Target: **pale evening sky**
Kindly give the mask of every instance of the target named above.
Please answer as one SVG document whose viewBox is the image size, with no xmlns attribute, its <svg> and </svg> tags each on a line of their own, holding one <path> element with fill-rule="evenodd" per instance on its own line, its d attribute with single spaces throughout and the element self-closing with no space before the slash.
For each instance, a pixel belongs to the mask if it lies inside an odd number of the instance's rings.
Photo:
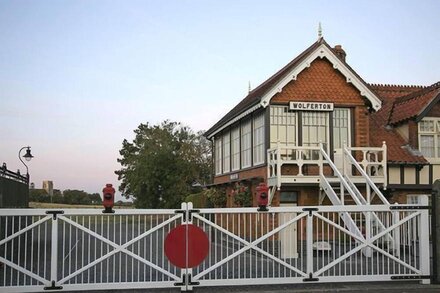
<svg viewBox="0 0 440 293">
<path fill-rule="evenodd" d="M 123 138 L 133 139 L 133 130 L 142 122 L 158 123 L 166 119 L 182 122 L 196 130 L 206 130 L 246 95 L 249 80 L 254 88 L 317 40 L 317 22 L 322 21 L 324 37 L 331 46 L 341 44 L 347 53 L 347 61 L 367 82 L 429 85 L 440 80 L 440 34 L 439 1 L 170 1 L 8 1 L 2 0 L 0 6 L 0 163 L 6 162 L 10 170 L 26 170 L 17 157 L 20 147 L 30 145 L 35 158 L 28 164 L 32 181 L 40 189 L 43 180 L 53 180 L 56 189 L 80 189 L 90 192 L 100 192 L 106 182 L 119 186 L 115 172 L 121 166 L 116 162 Z"/>
</svg>

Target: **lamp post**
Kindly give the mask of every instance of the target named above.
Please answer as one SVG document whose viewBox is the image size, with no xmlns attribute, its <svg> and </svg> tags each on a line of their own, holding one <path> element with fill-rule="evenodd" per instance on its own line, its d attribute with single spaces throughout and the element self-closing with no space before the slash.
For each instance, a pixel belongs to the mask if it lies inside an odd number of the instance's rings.
<svg viewBox="0 0 440 293">
<path fill-rule="evenodd" d="M 22 147 L 19 151 L 18 156 L 20 160 L 26 168 L 27 183 L 29 184 L 29 176 L 28 167 L 24 162 L 21 157 L 21 154 L 22 150 L 26 149 L 26 153 L 23 156 L 24 159 L 29 162 L 33 157 L 33 154 L 32 156 L 30 146 L 26 146 L 28 147 Z"/>
</svg>

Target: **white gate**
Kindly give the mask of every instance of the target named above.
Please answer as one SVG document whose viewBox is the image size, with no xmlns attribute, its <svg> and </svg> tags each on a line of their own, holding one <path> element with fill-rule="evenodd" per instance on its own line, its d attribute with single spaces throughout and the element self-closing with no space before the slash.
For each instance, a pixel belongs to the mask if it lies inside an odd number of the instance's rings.
<svg viewBox="0 0 440 293">
<path fill-rule="evenodd" d="M 192 280 L 203 286 L 253 284 L 277 284 L 284 283 L 369 281 L 410 280 L 419 279 L 425 282 L 429 281 L 430 273 L 428 214 L 428 206 L 398 206 L 332 206 L 271 208 L 268 212 L 258 213 L 255 208 L 235 209 L 203 209 L 193 215 L 193 223 L 207 232 L 210 238 L 211 251 L 204 263 L 192 270 Z M 296 225 L 298 233 L 292 237 L 291 252 L 287 254 L 283 246 L 286 242 L 283 232 L 292 225 Z M 361 237 L 347 229 L 342 218 L 347 212 L 363 233 Z M 295 214 L 287 221 L 281 219 L 286 213 Z M 379 219 L 384 226 L 378 226 L 375 219 Z M 370 216 L 375 213 L 375 217 Z"/>
<path fill-rule="evenodd" d="M 117 210 L 115 214 L 103 214 L 101 210 L 75 209 L 55 210 L 20 209 L 0 210 L 0 272 L 0 292 L 23 292 L 53 290 L 84 290 L 174 287 L 176 282 L 181 282 L 181 270 L 168 262 L 163 253 L 163 240 L 171 229 L 182 223 L 183 214 L 170 210 Z"/>
<path fill-rule="evenodd" d="M 387 205 L 292 207 L 270 208 L 268 212 L 257 212 L 256 208 L 193 209 L 191 202 L 178 210 L 116 210 L 115 214 L 103 214 L 101 210 L 52 210 L 22 209 L 0 210 L 0 292 L 23 292 L 53 290 L 83 290 L 176 287 L 186 290 L 196 286 L 275 284 L 287 283 L 369 281 L 429 279 L 430 271 L 428 215 L 427 206 L 411 205 L 385 206 Z M 165 256 L 163 247 L 165 238 L 172 229 L 184 223 L 191 223 L 203 229 L 210 242 L 208 257 L 199 265 L 191 269 L 181 269 L 172 265 Z M 351 216 L 363 235 L 359 236 L 345 227 L 341 215 Z M 291 226 L 296 226 L 296 235 L 292 234 Z M 378 218 L 381 223 L 380 227 L 376 222 Z"/>
</svg>

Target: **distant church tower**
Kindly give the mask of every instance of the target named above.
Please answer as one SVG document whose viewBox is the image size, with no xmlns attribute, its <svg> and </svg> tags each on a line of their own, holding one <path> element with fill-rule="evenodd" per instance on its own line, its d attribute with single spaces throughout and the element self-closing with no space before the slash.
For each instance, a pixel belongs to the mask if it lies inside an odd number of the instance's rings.
<svg viewBox="0 0 440 293">
<path fill-rule="evenodd" d="M 53 196 L 53 181 L 45 180 L 44 182 L 43 180 L 43 184 L 42 188 L 49 194 L 47 195 Z"/>
</svg>

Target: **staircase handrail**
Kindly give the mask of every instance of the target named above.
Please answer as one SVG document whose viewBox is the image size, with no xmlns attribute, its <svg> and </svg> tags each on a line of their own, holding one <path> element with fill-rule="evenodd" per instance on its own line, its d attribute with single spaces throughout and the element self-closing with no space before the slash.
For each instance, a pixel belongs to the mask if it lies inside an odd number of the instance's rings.
<svg viewBox="0 0 440 293">
<path fill-rule="evenodd" d="M 329 165 L 333 171 L 340 180 L 345 188 L 349 193 L 358 206 L 362 204 L 355 194 L 354 192 L 345 179 L 337 168 L 331 160 L 327 153 L 325 151 L 323 147 L 322 143 L 320 143 L 320 151 L 322 155 Z M 322 175 L 324 174 L 319 174 Z"/>
<path fill-rule="evenodd" d="M 350 185 L 354 191 L 355 193 L 363 204 L 366 204 L 366 200 L 365 199 L 362 195 L 362 194 L 351 179 L 349 178 L 351 177 L 345 176 L 344 177 L 346 180 Z"/>
<path fill-rule="evenodd" d="M 383 224 L 381 220 L 375 212 L 373 212 L 372 215 L 377 225 L 379 225 L 380 230 L 383 231 L 386 229 L 385 225 Z M 363 203 L 363 204 L 367 204 L 367 202 L 363 196 L 361 194 L 360 197 L 360 198 Z M 351 180 L 349 180 L 347 181 L 353 184 L 353 188 L 357 190 L 360 193 L 360 192 Z M 391 243 L 393 241 L 392 237 L 391 239 Z M 388 234 L 388 238 L 390 238 L 389 236 Z"/>
<path fill-rule="evenodd" d="M 351 154 L 345 146 L 344 149 L 344 154 L 346 154 L 348 158 L 355 167 L 361 174 L 362 176 L 366 181 L 370 188 L 372 188 L 376 193 L 382 201 L 385 204 L 389 205 L 389 204 L 388 200 L 387 200 L 379 189 L 370 178 L 368 175 L 359 164 Z"/>
<path fill-rule="evenodd" d="M 348 230 L 359 237 L 363 239 L 365 239 L 364 235 L 362 233 L 358 227 L 349 213 L 345 211 L 346 212 L 339 212 L 340 216 L 344 222 Z M 320 175 L 321 185 L 322 187 L 326 193 L 326 194 L 331 193 L 333 197 L 339 205 L 343 205 L 341 201 L 337 196 L 334 190 L 331 186 L 326 177 L 322 174 Z"/>
</svg>

